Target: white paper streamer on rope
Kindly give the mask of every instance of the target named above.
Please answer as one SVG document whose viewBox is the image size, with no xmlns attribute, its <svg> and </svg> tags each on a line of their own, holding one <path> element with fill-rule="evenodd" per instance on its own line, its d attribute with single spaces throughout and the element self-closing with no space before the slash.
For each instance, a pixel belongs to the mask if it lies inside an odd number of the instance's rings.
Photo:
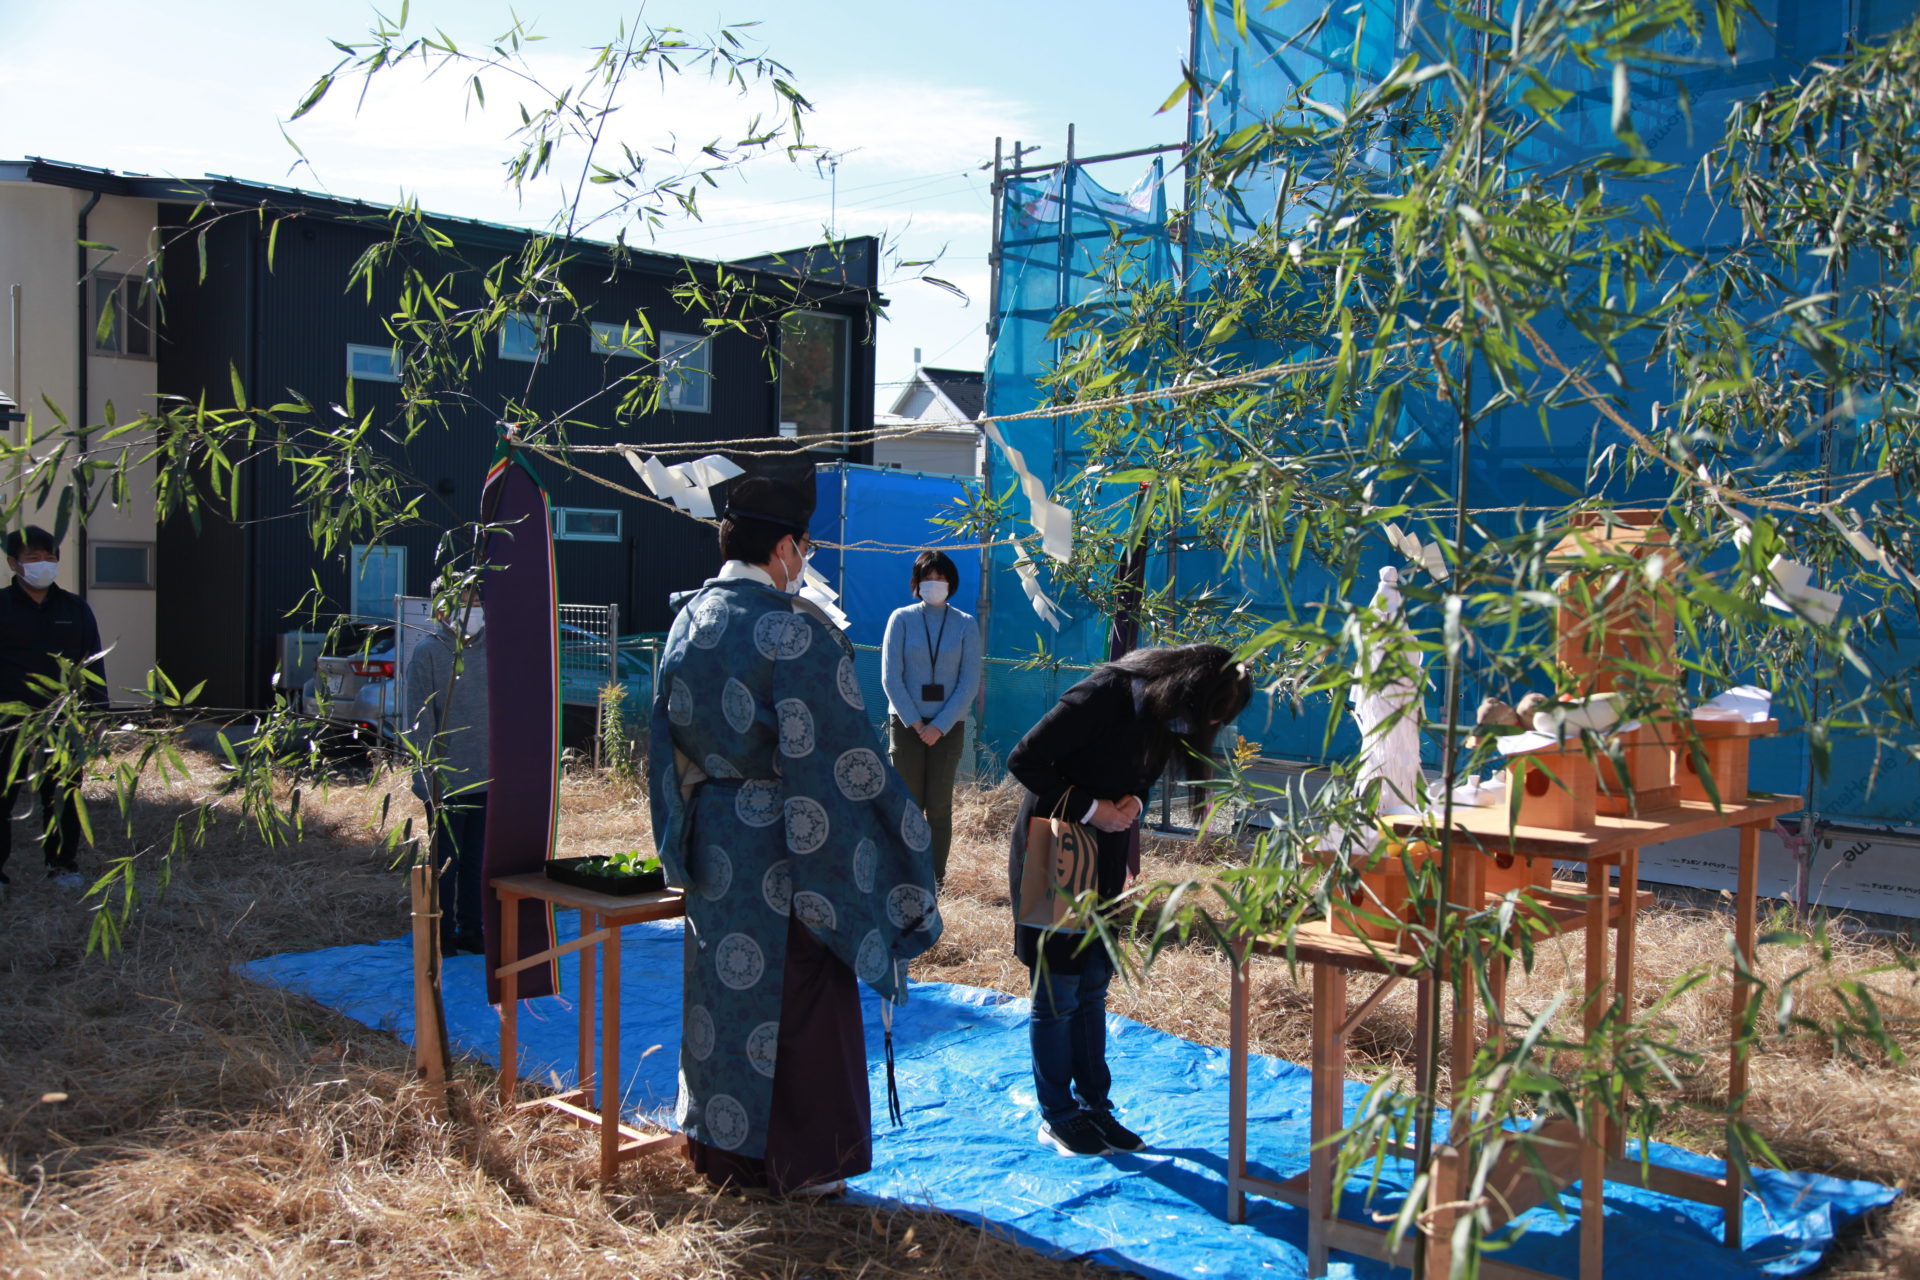
<svg viewBox="0 0 1920 1280">
<path fill-rule="evenodd" d="M 717 453 L 669 467 L 650 456 L 643 460 L 635 451 L 627 450 L 624 455 L 655 496 L 700 519 L 712 520 L 716 513 L 710 488 L 743 473 L 743 468 Z"/>
<path fill-rule="evenodd" d="M 1057 632 L 1062 620 L 1072 620 L 1070 616 L 1044 593 L 1039 583 L 1038 569 L 1023 548 L 1017 551 L 1014 567 L 1021 580 L 1023 589 L 1037 615 Z"/>
<path fill-rule="evenodd" d="M 825 577 L 820 574 L 808 562 L 800 596 L 812 603 L 824 613 L 839 630 L 846 631 L 850 624 L 849 618 L 838 606 L 838 593 L 831 586 Z"/>
<path fill-rule="evenodd" d="M 1838 616 L 1842 596 L 1812 586 L 1810 568 L 1776 554 L 1768 568 L 1767 577 L 1772 586 L 1763 599 L 1765 604 L 1779 611 L 1799 614 L 1822 627 L 1832 624 Z"/>
<path fill-rule="evenodd" d="M 1862 531 L 1852 527 L 1842 519 L 1833 508 L 1827 507 L 1822 511 L 1826 518 L 1867 564 L 1879 564 L 1891 576 L 1902 577 L 1915 586 L 1920 586 L 1920 576 L 1902 566 Z"/>
<path fill-rule="evenodd" d="M 1416 534 L 1402 531 L 1396 523 L 1390 523 L 1385 527 L 1384 532 L 1390 544 L 1403 555 L 1426 570 L 1431 577 L 1438 581 L 1447 581 L 1451 573 L 1438 543 L 1422 543 Z"/>
<path fill-rule="evenodd" d="M 1054 559 L 1064 563 L 1071 559 L 1073 518 L 1070 511 L 1049 497 L 1046 487 L 1030 469 L 1021 451 L 1008 444 L 996 424 L 984 423 L 985 434 L 1007 457 L 1030 504 L 1030 516 L 1033 527 L 1041 536 L 1043 550 Z"/>
</svg>

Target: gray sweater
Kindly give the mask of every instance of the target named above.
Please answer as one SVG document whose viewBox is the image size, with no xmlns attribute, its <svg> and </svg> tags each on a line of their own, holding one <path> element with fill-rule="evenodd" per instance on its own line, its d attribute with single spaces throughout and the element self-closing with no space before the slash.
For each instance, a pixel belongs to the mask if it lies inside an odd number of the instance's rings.
<svg viewBox="0 0 1920 1280">
<path fill-rule="evenodd" d="M 404 723 L 407 740 L 417 751 L 438 761 L 444 791 L 486 789 L 489 769 L 489 715 L 487 657 L 484 631 L 462 643 L 455 672 L 454 635 L 442 626 L 418 643 L 406 664 Z M 425 792 L 424 779 L 416 778 L 415 792 Z"/>
</svg>

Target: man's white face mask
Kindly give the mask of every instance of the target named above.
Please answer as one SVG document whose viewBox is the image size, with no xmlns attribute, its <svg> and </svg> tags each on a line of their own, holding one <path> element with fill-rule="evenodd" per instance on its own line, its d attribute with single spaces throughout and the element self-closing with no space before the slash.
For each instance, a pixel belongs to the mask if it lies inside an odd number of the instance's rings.
<svg viewBox="0 0 1920 1280">
<path fill-rule="evenodd" d="M 482 606 L 475 605 L 465 610 L 462 625 L 464 633 L 469 639 L 480 633 L 485 626 L 484 610 Z"/>
<path fill-rule="evenodd" d="M 918 589 L 919 596 L 927 604 L 937 606 L 945 603 L 949 595 L 949 584 L 942 579 L 930 578 L 922 581 Z"/>
<path fill-rule="evenodd" d="M 58 561 L 34 561 L 21 565 L 21 576 L 27 584 L 37 590 L 43 590 L 52 585 L 58 574 Z"/>
<path fill-rule="evenodd" d="M 799 552 L 797 541 L 794 545 L 797 561 L 797 568 L 791 571 L 783 589 L 790 594 L 799 594 L 805 584 L 805 579 L 811 553 L 803 554 Z"/>
</svg>

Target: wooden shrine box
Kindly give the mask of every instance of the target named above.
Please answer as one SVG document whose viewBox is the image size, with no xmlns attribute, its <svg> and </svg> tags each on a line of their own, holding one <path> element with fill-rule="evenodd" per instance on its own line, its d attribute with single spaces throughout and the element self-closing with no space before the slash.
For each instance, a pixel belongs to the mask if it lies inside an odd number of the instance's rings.
<svg viewBox="0 0 1920 1280">
<path fill-rule="evenodd" d="M 1334 933 L 1371 939 L 1399 948 L 1407 942 L 1405 926 L 1416 917 L 1406 871 L 1408 860 L 1417 868 L 1438 859 L 1437 851 L 1424 842 L 1383 841 L 1367 862 L 1354 864 L 1361 884 L 1347 898 L 1335 897 L 1331 904 L 1331 925 Z M 1324 864 L 1334 863 L 1340 855 L 1324 851 L 1315 856 Z"/>
<path fill-rule="evenodd" d="M 1503 895 L 1516 891 L 1526 894 L 1542 892 L 1552 888 L 1553 862 L 1549 857 L 1532 857 L 1501 851 L 1489 850 L 1484 853 L 1483 888 L 1489 894 Z"/>
<path fill-rule="evenodd" d="M 1681 793 L 1674 771 L 1675 722 L 1684 719 L 1681 669 L 1676 650 L 1677 626 L 1668 579 L 1681 567 L 1658 509 L 1575 513 L 1571 531 L 1548 555 L 1549 566 L 1560 566 L 1557 657 L 1565 685 L 1559 695 L 1571 701 L 1603 693 L 1617 693 L 1641 726 L 1620 736 L 1630 788 L 1623 784 L 1611 759 L 1596 758 L 1596 812 L 1613 816 L 1647 813 L 1677 805 Z M 1589 553 L 1615 558 L 1615 563 L 1596 566 L 1585 563 Z M 1644 569 L 1658 559 L 1662 570 L 1651 576 Z M 1631 558 L 1638 573 L 1617 562 L 1619 557 Z"/>
<path fill-rule="evenodd" d="M 1577 741 L 1561 746 L 1513 754 L 1505 759 L 1509 775 L 1509 797 L 1518 796 L 1517 826 L 1575 830 L 1591 826 L 1597 811 L 1597 780 L 1594 764 Z"/>
<path fill-rule="evenodd" d="M 1759 722 L 1704 720 L 1693 720 L 1690 728 L 1699 737 L 1698 746 L 1722 806 L 1743 803 L 1749 799 L 1748 784 L 1749 749 L 1752 738 L 1773 735 L 1778 731 L 1778 722 L 1774 720 Z M 1681 797 L 1691 801 L 1712 802 L 1715 798 L 1709 791 L 1694 757 L 1693 745 L 1682 730 L 1682 739 L 1671 746 Z"/>
<path fill-rule="evenodd" d="M 1685 732 L 1669 722 L 1658 725 L 1642 724 L 1616 732 L 1627 774 L 1624 782 L 1613 759 L 1596 748 L 1596 812 L 1610 816 L 1636 816 L 1676 805 L 1683 794 L 1675 778 L 1673 735 Z"/>
</svg>

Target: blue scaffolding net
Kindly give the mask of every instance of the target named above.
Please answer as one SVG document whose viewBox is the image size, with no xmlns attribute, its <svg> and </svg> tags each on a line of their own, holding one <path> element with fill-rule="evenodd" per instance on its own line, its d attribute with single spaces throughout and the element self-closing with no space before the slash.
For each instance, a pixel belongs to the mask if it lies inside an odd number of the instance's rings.
<svg viewBox="0 0 1920 1280">
<path fill-rule="evenodd" d="M 996 416 L 1047 405 L 1050 375 L 1066 355 L 1052 325 L 1063 309 L 1124 285 L 1168 284 L 1190 300 L 1206 296 L 1219 249 L 1255 236 L 1288 234 L 1318 216 L 1312 161 L 1302 167 L 1297 151 L 1289 164 L 1249 165 L 1224 190 L 1189 182 L 1180 216 L 1169 222 L 1158 168 L 1126 196 L 1102 186 L 1079 164 L 1012 176 L 1002 183 L 994 343 L 989 365 L 988 411 Z M 1189 64 L 1196 86 L 1187 142 L 1190 152 L 1301 108 L 1302 94 L 1335 109 L 1385 77 L 1412 52 L 1430 61 L 1460 54 L 1444 43 L 1458 32 L 1424 6 L 1377 0 L 1341 6 L 1298 0 L 1249 15 L 1241 36 L 1229 0 L 1203 0 L 1196 10 Z M 1650 158 L 1674 167 L 1635 179 L 1669 235 L 1685 247 L 1713 248 L 1739 232 L 1731 216 L 1694 188 L 1696 164 L 1720 140 L 1733 105 L 1913 19 L 1917 0 L 1868 0 L 1845 7 L 1760 0 L 1733 56 L 1711 32 L 1675 35 L 1664 52 L 1685 70 L 1635 83 L 1635 126 Z M 1470 497 L 1495 494 L 1514 520 L 1564 506 L 1568 489 L 1585 490 L 1591 460 L 1626 437 L 1585 405 L 1502 410 L 1479 428 L 1465 473 Z M 1817 777 L 1801 736 L 1790 732 L 1755 747 L 1755 786 L 1809 795 L 1809 807 L 1830 819 L 1907 826 L 1919 822 L 1920 764 L 1869 736 L 1833 738 L 1828 772 Z M 1227 597 L 1254 616 L 1279 619 L 1322 598 L 1331 584 L 1309 566 L 1281 576 L 1171 538 L 1147 550 L 1146 584 Z M 1084 666 L 1106 656 L 1111 619 L 1060 591 L 1072 621 L 1053 633 L 1026 606 L 1009 551 L 990 557 L 993 613 L 988 654 Z M 1621 154 L 1611 67 L 1561 70 L 1574 95 L 1553 129 L 1534 133 L 1519 159 L 1549 172 L 1586 156 Z M 1257 699 L 1237 728 L 1266 755 L 1310 762 L 1351 756 L 1358 734 L 1330 698 Z M 1444 405 L 1408 395 L 1391 423 L 1399 462 L 1426 470 L 1436 491 L 1451 492 L 1456 416 Z M 1006 424 L 1006 436 L 1053 491 L 1081 474 L 1088 460 L 1077 420 L 1065 414 Z M 1806 471 L 1847 444 L 1810 424 L 1783 444 L 1756 442 L 1750 466 Z M 1021 698 L 988 699 L 981 740 L 1005 750 L 1046 708 Z M 1237 340 L 1208 348 L 1220 370 L 1249 369 L 1325 351 Z M 1920 655 L 1920 626 L 1907 616 L 1865 657 L 1882 671 L 1912 669 Z M 1619 392 L 1616 404 L 1629 421 L 1648 422 L 1675 390 L 1645 375 Z M 1590 359 L 1595 349 L 1565 319 L 1547 315 L 1536 325 L 1544 340 L 1571 366 Z M 1662 501 L 1665 489 L 1649 478 L 1616 482 L 1604 495 L 1615 502 Z M 1359 159 L 1391 182 L 1395 150 L 1385 146 Z M 1844 677 L 1828 692 L 1839 700 L 1858 692 Z M 1438 742 L 1428 741 L 1429 765 L 1438 766 Z M 1372 564 L 1390 563 L 1383 545 Z"/>
</svg>

